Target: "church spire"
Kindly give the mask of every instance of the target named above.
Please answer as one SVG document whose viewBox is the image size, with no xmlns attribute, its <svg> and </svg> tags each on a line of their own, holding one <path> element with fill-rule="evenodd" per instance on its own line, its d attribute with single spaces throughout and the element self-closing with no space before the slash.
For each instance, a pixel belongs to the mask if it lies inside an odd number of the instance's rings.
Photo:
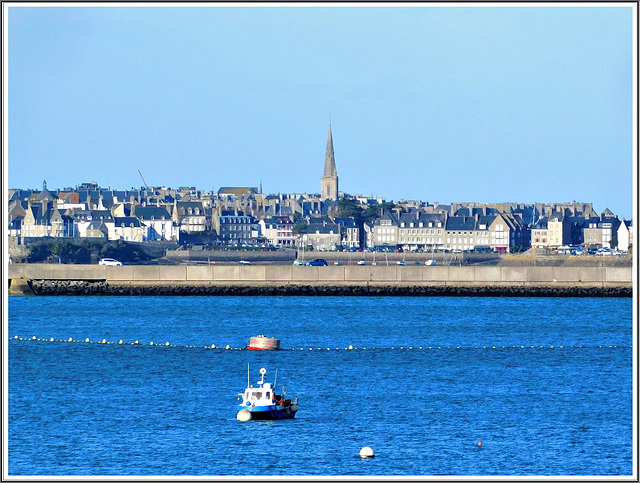
<svg viewBox="0 0 640 483">
<path fill-rule="evenodd" d="M 329 127 L 328 137 L 326 150 L 324 172 L 324 177 L 334 177 L 338 175 L 336 170 L 334 152 L 332 136 L 331 121 Z"/>
<path fill-rule="evenodd" d="M 327 199 L 338 200 L 338 179 L 335 161 L 332 134 L 331 122 L 330 120 L 325 158 L 324 173 L 321 179 L 321 199 Z"/>
</svg>

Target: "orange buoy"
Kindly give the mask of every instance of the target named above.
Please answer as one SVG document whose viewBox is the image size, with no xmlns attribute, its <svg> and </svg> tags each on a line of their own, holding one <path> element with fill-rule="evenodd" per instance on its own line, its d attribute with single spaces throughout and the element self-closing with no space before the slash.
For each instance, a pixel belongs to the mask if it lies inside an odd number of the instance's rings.
<svg viewBox="0 0 640 483">
<path fill-rule="evenodd" d="M 482 446 L 482 442 L 478 442 L 478 447 L 481 447 Z"/>
</svg>

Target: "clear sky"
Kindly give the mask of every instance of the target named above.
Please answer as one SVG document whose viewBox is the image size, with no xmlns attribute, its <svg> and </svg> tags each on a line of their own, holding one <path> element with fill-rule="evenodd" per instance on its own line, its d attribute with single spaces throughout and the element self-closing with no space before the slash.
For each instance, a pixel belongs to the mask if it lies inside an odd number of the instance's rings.
<svg viewBox="0 0 640 483">
<path fill-rule="evenodd" d="M 44 179 L 52 189 L 93 181 L 116 190 L 142 186 L 138 168 L 150 186 L 195 186 L 209 191 L 224 186 L 263 186 L 263 192 L 319 192 L 329 124 L 331 120 L 340 189 L 348 193 L 437 202 L 592 202 L 599 213 L 607 207 L 625 219 L 633 216 L 633 141 L 634 8 L 631 3 L 611 5 L 484 4 L 330 5 L 217 4 L 134 6 L 123 4 L 56 7 L 46 3 L 35 7 L 4 5 L 8 10 L 8 153 L 8 188 L 41 188 Z"/>
</svg>

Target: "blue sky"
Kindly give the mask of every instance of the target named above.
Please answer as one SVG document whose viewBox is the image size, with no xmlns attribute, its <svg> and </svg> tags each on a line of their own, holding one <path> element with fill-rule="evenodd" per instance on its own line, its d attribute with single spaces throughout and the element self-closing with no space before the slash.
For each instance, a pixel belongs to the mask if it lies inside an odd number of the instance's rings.
<svg viewBox="0 0 640 483">
<path fill-rule="evenodd" d="M 423 4 L 407 6 L 276 6 L 261 4 L 137 7 L 126 5 L 51 7 L 8 6 L 8 188 L 16 188 L 67 187 L 90 181 L 122 190 L 142 185 L 138 168 L 150 186 L 195 186 L 209 191 L 224 186 L 260 186 L 267 192 L 319 192 L 330 119 L 341 190 L 349 193 L 439 202 L 592 202 L 599 213 L 607 207 L 625 219 L 633 216 L 633 19 L 636 13 L 631 4 L 563 6 L 479 4 Z"/>
</svg>

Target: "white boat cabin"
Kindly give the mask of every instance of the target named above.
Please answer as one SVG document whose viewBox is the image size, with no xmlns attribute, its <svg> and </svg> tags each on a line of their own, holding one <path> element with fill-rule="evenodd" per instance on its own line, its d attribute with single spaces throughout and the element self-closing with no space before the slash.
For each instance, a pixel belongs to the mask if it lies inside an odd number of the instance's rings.
<svg viewBox="0 0 640 483">
<path fill-rule="evenodd" d="M 275 403 L 275 394 L 274 394 L 270 383 L 266 383 L 261 387 L 256 388 L 252 387 L 247 388 L 244 393 L 240 393 L 239 395 L 243 396 L 243 400 L 246 404 L 247 401 L 252 403 L 254 405 L 269 405 Z"/>
<path fill-rule="evenodd" d="M 273 390 L 271 383 L 264 382 L 264 377 L 266 373 L 266 369 L 261 369 L 261 380 L 256 383 L 260 386 L 256 388 L 252 385 L 246 388 L 244 393 L 239 393 L 238 396 L 243 396 L 243 404 L 249 402 L 254 406 L 259 406 L 272 405 L 276 403 L 276 396 Z"/>
</svg>

